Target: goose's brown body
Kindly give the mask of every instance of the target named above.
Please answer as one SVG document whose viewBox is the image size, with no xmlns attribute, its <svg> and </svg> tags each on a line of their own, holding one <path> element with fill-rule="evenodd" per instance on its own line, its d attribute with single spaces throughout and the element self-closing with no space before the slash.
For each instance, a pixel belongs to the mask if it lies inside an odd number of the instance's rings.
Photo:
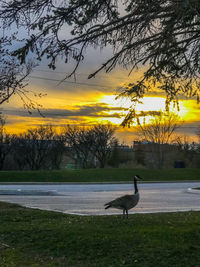
<svg viewBox="0 0 200 267">
<path fill-rule="evenodd" d="M 125 195 L 115 199 L 105 204 L 105 209 L 112 208 L 122 209 L 123 211 L 123 216 L 125 216 L 125 211 L 128 219 L 128 210 L 134 207 L 138 204 L 139 198 L 140 198 L 139 193 L 137 186 L 137 180 L 140 179 L 142 179 L 137 174 L 134 178 L 135 193 L 131 195 Z"/>
</svg>

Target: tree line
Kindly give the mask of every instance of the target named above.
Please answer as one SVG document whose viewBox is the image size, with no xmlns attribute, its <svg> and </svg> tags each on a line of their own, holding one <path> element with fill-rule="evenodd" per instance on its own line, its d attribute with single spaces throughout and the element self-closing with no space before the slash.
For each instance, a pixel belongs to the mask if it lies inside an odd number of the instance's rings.
<svg viewBox="0 0 200 267">
<path fill-rule="evenodd" d="M 113 145 L 118 141 L 114 136 L 115 127 L 110 124 L 99 124 L 89 127 L 82 127 L 66 125 L 59 134 L 54 127 L 50 125 L 42 125 L 38 127 L 30 129 L 23 133 L 18 134 L 7 134 L 5 128 L 5 120 L 1 118 L 0 123 L 0 170 L 4 169 L 4 165 L 6 160 L 10 162 L 14 165 L 9 167 L 10 169 L 15 168 L 22 170 L 59 169 L 63 158 L 64 153 L 68 153 L 73 160 L 82 168 L 99 167 L 104 168 L 110 158 Z"/>
<path fill-rule="evenodd" d="M 144 149 L 139 146 L 131 148 L 126 151 L 119 145 L 119 141 L 115 136 L 116 127 L 111 124 L 99 124 L 89 127 L 84 127 L 67 125 L 58 132 L 55 127 L 48 125 L 43 125 L 30 129 L 23 133 L 19 134 L 7 134 L 5 126 L 5 120 L 0 116 L 0 170 L 5 169 L 33 170 L 48 169 L 60 169 L 64 157 L 65 163 L 74 162 L 75 167 L 84 168 L 103 168 L 107 165 L 114 167 L 118 167 L 122 163 L 131 162 L 151 166 L 147 163 Z M 200 144 L 197 142 L 189 142 L 187 137 L 182 138 L 180 135 L 175 135 L 175 131 L 180 127 L 181 123 L 179 117 L 173 114 L 165 114 L 161 112 L 157 114 L 147 123 L 145 114 L 143 114 L 143 120 L 139 118 L 136 125 L 138 140 L 142 144 L 147 144 L 148 156 L 152 159 L 151 168 L 163 168 L 166 156 L 166 150 L 180 151 L 184 159 L 188 162 L 192 162 L 200 151 Z M 200 130 L 197 134 L 200 139 Z"/>
</svg>

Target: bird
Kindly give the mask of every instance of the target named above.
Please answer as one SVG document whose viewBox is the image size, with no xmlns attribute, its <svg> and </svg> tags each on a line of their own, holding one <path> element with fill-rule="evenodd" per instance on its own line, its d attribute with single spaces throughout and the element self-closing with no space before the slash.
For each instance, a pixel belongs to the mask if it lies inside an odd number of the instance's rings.
<svg viewBox="0 0 200 267">
<path fill-rule="evenodd" d="M 129 195 L 125 195 L 115 199 L 105 204 L 104 203 L 105 209 L 112 208 L 122 209 L 123 211 L 123 218 L 125 218 L 125 212 L 126 214 L 126 218 L 128 218 L 128 210 L 134 207 L 138 204 L 139 198 L 139 191 L 137 185 L 137 181 L 141 179 L 142 179 L 139 175 L 135 175 L 134 178 L 134 187 L 135 191 L 134 194 Z"/>
</svg>

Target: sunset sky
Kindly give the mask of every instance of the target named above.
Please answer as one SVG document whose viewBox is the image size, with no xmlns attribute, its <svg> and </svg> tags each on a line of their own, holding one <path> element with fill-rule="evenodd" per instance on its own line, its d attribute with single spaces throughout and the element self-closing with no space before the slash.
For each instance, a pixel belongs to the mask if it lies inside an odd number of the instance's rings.
<svg viewBox="0 0 200 267">
<path fill-rule="evenodd" d="M 23 104 L 17 96 L 13 96 L 9 103 L 2 104 L 1 109 L 6 119 L 7 132 L 14 132 L 18 133 L 30 128 L 43 124 L 49 124 L 61 127 L 65 126 L 66 124 L 85 125 L 85 126 L 97 123 L 102 123 L 111 122 L 117 126 L 116 136 L 119 138 L 121 143 L 132 145 L 132 141 L 136 139 L 135 131 L 134 127 L 128 128 L 123 128 L 119 126 L 130 105 L 130 101 L 125 99 L 115 100 L 116 94 L 121 86 L 126 83 L 132 81 L 140 76 L 140 70 L 128 76 L 128 70 L 124 70 L 119 67 L 107 74 L 102 72 L 93 79 L 89 80 L 87 78 L 89 74 L 102 64 L 104 59 L 109 55 L 109 50 L 106 50 L 102 53 L 97 50 L 92 50 L 87 55 L 85 60 L 81 65 L 76 76 L 76 80 L 73 78 L 68 79 L 61 83 L 60 82 L 72 69 L 73 63 L 66 65 L 61 61 L 57 63 L 57 67 L 55 71 L 49 70 L 45 60 L 36 68 L 30 76 L 29 81 L 28 89 L 35 92 L 40 92 L 47 95 L 40 99 L 36 99 L 42 106 L 43 118 L 36 110 L 30 115 L 27 111 L 23 109 Z M 196 100 L 182 100 L 180 102 L 180 110 L 179 115 L 184 122 L 176 134 L 181 135 L 189 135 L 192 139 L 196 137 L 196 132 L 199 126 L 200 105 L 196 104 Z M 138 112 L 142 111 L 160 111 L 165 109 L 165 97 L 157 92 L 148 96 L 143 99 L 143 106 L 141 103 L 137 108 Z"/>
</svg>

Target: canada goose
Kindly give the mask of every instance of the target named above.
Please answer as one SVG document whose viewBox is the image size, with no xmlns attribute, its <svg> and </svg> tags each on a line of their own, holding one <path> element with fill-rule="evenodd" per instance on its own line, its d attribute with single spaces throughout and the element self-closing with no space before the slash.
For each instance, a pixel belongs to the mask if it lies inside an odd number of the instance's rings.
<svg viewBox="0 0 200 267">
<path fill-rule="evenodd" d="M 105 209 L 107 209 L 111 207 L 113 208 L 122 209 L 123 211 L 123 218 L 125 217 L 125 213 L 126 211 L 126 216 L 128 219 L 128 210 L 136 206 L 139 200 L 139 193 L 137 185 L 137 180 L 141 179 L 142 178 L 138 175 L 135 175 L 134 178 L 134 183 L 135 193 L 131 195 L 125 195 L 115 199 L 115 200 L 109 202 L 104 205 L 105 207 L 106 205 Z"/>
</svg>

